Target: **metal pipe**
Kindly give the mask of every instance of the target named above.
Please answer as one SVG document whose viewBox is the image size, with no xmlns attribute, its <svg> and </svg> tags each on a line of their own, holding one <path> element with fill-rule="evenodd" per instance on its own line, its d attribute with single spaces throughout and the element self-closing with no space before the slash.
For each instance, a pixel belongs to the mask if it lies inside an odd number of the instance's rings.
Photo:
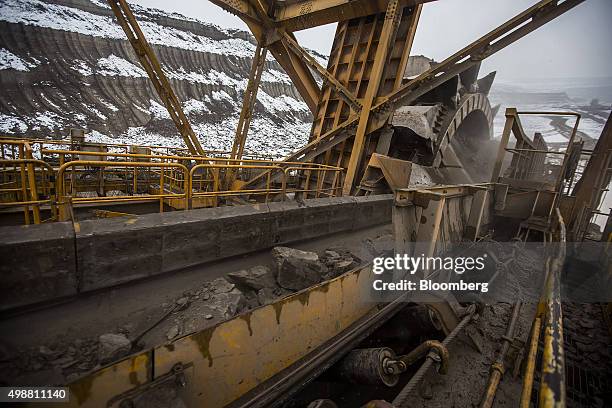
<svg viewBox="0 0 612 408">
<path fill-rule="evenodd" d="M 537 317 L 534 322 L 528 356 L 527 357 L 527 363 L 524 376 L 524 379 L 521 396 L 520 408 L 529 408 L 534 380 L 534 374 L 536 361 L 536 357 L 541 327 L 541 318 Z"/>
<path fill-rule="evenodd" d="M 544 346 L 539 401 L 540 406 L 546 408 L 551 407 L 560 408 L 565 407 L 566 392 L 565 387 L 565 375 L 564 366 L 565 362 L 564 351 L 560 276 L 565 258 L 566 232 L 563 219 L 558 208 L 556 208 L 556 218 L 557 222 L 555 234 L 559 244 L 558 253 L 548 259 L 547 265 L 548 271 L 544 304 L 546 312 L 544 331 Z"/>
<path fill-rule="evenodd" d="M 417 384 L 418 385 L 434 362 L 434 357 L 429 354 L 427 359 L 404 387 L 398 394 L 392 403 L 393 406 L 399 408 L 404 407 L 409 395 Z M 475 313 L 475 309 L 464 317 L 442 342 L 443 347 L 447 347 L 467 324 L 471 320 Z"/>
<path fill-rule="evenodd" d="M 448 371 L 448 365 L 449 353 L 447 348 L 443 344 L 436 340 L 426 340 L 410 352 L 409 354 L 399 357 L 398 360 L 402 362 L 407 367 L 413 364 L 432 350 L 435 350 L 440 358 L 440 367 L 439 372 L 445 375 Z"/>
<path fill-rule="evenodd" d="M 482 408 L 488 408 L 492 407 L 496 392 L 499 384 L 505 371 L 505 366 L 504 361 L 512 342 L 513 341 L 520 310 L 522 304 L 520 299 L 514 306 L 512 315 L 505 334 L 501 348 L 496 359 L 491 366 L 491 373 L 488 385 L 480 406 Z"/>
</svg>

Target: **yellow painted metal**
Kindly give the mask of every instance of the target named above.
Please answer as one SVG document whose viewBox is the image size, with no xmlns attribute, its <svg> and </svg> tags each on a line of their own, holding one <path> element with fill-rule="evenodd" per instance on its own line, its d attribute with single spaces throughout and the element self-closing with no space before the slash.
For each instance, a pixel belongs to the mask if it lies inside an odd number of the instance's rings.
<svg viewBox="0 0 612 408">
<path fill-rule="evenodd" d="M 395 41 L 395 37 L 402 17 L 403 10 L 398 0 L 390 0 L 388 4 L 382 31 L 378 40 L 378 44 L 372 68 L 363 102 L 363 108 L 361 112 L 349 161 L 345 180 L 343 188 L 343 193 L 348 196 L 352 193 L 361 161 L 363 157 L 363 151 L 365 144 L 365 138 L 368 131 L 368 125 L 372 108 L 377 97 L 384 87 L 381 83 L 390 51 L 391 44 Z M 405 66 L 400 71 L 402 76 Z M 416 29 L 416 21 L 414 26 Z"/>
<path fill-rule="evenodd" d="M 368 301 L 372 274 L 371 269 L 368 265 L 265 306 L 260 307 L 197 333 L 191 334 L 132 357 L 96 372 L 69 385 L 73 396 L 70 406 L 93 407 L 103 407 L 114 396 L 154 380 L 146 368 L 149 363 L 157 377 L 169 372 L 176 363 L 193 364 L 186 374 L 186 387 L 179 389 L 179 394 L 188 407 L 219 407 L 228 404 L 318 348 L 324 343 L 377 309 L 376 304 Z"/>
<path fill-rule="evenodd" d="M 258 44 L 252 61 L 252 65 L 249 76 L 248 84 L 244 94 L 242 109 L 240 115 L 230 158 L 233 159 L 241 159 L 243 155 L 246 139 L 253 113 L 253 111 L 257 98 L 257 93 L 261 78 L 262 73 L 264 69 L 267 52 L 267 48 Z"/>
<path fill-rule="evenodd" d="M 47 163 L 43 161 L 30 158 L 26 159 L 0 160 L 0 167 L 7 172 L 12 174 L 16 178 L 19 171 L 20 184 L 18 188 L 0 188 L 0 195 L 14 191 L 21 193 L 21 200 L 13 201 L 0 200 L 0 207 L 24 207 L 25 223 L 26 225 L 30 223 L 30 205 L 33 209 L 33 220 L 35 224 L 39 224 L 43 221 L 40 216 L 40 205 L 49 205 L 53 220 L 56 212 L 54 200 L 51 198 L 39 199 L 38 190 L 42 191 L 49 190 L 50 179 L 54 172 L 53 168 Z M 38 183 L 37 175 L 41 176 Z"/>
<path fill-rule="evenodd" d="M 582 3 L 585 0 L 570 0 L 560 3 L 549 0 L 543 0 L 506 22 L 421 75 L 391 92 L 375 98 L 365 133 L 370 134 L 384 125 L 395 107 L 401 104 L 410 104 L 426 93 L 469 68 L 474 66 L 484 59 L 504 48 L 562 14 Z M 361 119 L 358 115 L 351 115 L 345 112 L 336 124 L 330 115 L 324 112 L 320 103 L 313 128 L 313 136 L 309 144 L 293 154 L 287 159 L 308 161 L 315 160 L 322 162 L 330 150 L 334 150 L 333 156 L 346 150 L 352 154 L 355 149 L 351 145 L 351 138 Z M 334 50 L 343 48 L 335 46 L 343 38 L 352 38 L 342 32 L 343 24 L 339 24 L 336 38 L 330 59 L 330 64 L 344 59 L 335 57 Z M 328 130 L 320 127 L 320 120 L 328 121 L 335 126 Z M 357 156 L 353 161 L 354 172 L 358 173 Z M 341 162 L 333 162 L 339 166 L 350 167 Z M 321 101 L 325 101 L 325 89 L 323 89 Z M 335 112 L 338 104 L 329 104 Z M 331 72 L 340 75 L 333 69 L 327 69 Z M 372 55 L 368 51 L 360 55 Z M 392 84 L 397 85 L 398 81 L 393 80 Z M 400 55 L 406 49 L 400 49 Z M 350 180 L 347 176 L 346 186 Z M 362 93 L 356 92 L 359 98 Z M 352 168 L 349 174 L 353 174 Z"/>
<path fill-rule="evenodd" d="M 188 189 L 188 201 L 203 197 L 256 196 L 265 196 L 266 203 L 270 196 L 280 194 L 283 201 L 288 193 L 312 193 L 333 196 L 338 189 L 317 188 L 311 189 L 306 189 L 298 187 L 292 188 L 287 187 L 293 172 L 299 174 L 315 172 L 322 175 L 328 172 L 336 172 L 340 173 L 344 170 L 336 167 L 305 163 L 295 163 L 289 166 L 284 166 L 285 162 L 263 164 L 228 164 L 224 163 L 214 164 L 197 164 L 190 169 Z M 239 170 L 244 171 L 258 171 L 267 175 L 264 186 L 257 188 L 226 190 L 219 188 L 220 184 L 219 180 L 224 177 L 219 172 L 234 172 Z M 208 188 L 196 188 L 197 179 L 196 172 L 202 169 L 211 174 L 207 180 L 212 180 L 212 186 Z M 280 179 L 281 187 L 274 187 L 273 182 Z"/>
<path fill-rule="evenodd" d="M 548 234 L 550 242 L 557 242 L 556 253 L 550 255 L 546 260 L 546 279 L 544 288 L 536 316 L 543 320 L 543 345 L 539 395 L 539 407 L 548 408 L 563 408 L 566 404 L 564 344 L 563 333 L 563 324 L 560 277 L 565 259 L 566 232 L 564 221 L 558 208 L 556 208 L 554 217 L 550 226 L 552 232 Z"/>
<path fill-rule="evenodd" d="M 284 33 L 282 39 L 286 45 L 299 55 L 310 66 L 315 69 L 324 80 L 337 91 L 340 97 L 355 111 L 360 111 L 362 107 L 361 104 L 354 94 L 352 93 L 326 69 L 318 63 L 316 59 L 303 49 L 291 35 Z"/>
<path fill-rule="evenodd" d="M 36 160 L 0 160 L 0 167 L 4 168 L 4 177 L 14 164 L 11 177 L 19 177 L 19 168 L 23 171 L 22 183 L 18 185 L 14 183 L 0 185 L 0 207 L 25 207 L 24 214 L 30 215 L 29 207 L 48 203 L 55 215 L 55 201 L 61 202 L 61 221 L 70 217 L 69 206 L 86 204 L 133 203 L 138 204 L 156 199 L 160 204 L 160 213 L 166 206 L 181 210 L 185 209 L 217 206 L 221 197 L 238 197 L 245 198 L 294 193 L 311 193 L 318 197 L 339 195 L 340 189 L 317 186 L 310 189 L 298 188 L 295 183 L 309 174 L 328 174 L 341 173 L 343 169 L 322 164 L 258 159 L 238 159 L 147 153 L 110 152 L 105 148 L 100 151 L 91 151 L 48 149 L 43 148 L 39 152 L 41 156 L 60 167 L 56 170 L 47 162 Z M 258 173 L 265 173 L 272 169 L 279 178 L 267 176 L 265 187 L 256 189 L 244 182 Z M 41 192 L 48 198 L 41 200 L 30 197 L 31 182 L 36 182 L 36 191 Z M 221 182 L 222 178 L 231 172 L 238 177 L 228 189 Z M 112 192 L 111 196 L 79 196 L 83 192 Z M 6 145 L 22 148 L 25 141 L 7 141 Z M 69 160 L 78 157 L 106 158 L 106 161 L 92 160 Z M 206 170 L 203 175 L 195 171 L 184 173 L 186 167 Z M 54 176 L 57 181 L 63 180 L 60 190 L 56 190 L 57 185 L 49 180 Z M 139 146 L 129 146 L 131 151 L 139 150 Z M 28 177 L 28 170 L 33 171 L 34 177 Z M 12 199 L 17 191 L 22 196 Z M 93 172 L 97 178 L 86 177 Z M 159 189 L 159 185 L 164 185 L 164 190 Z M 189 200 L 184 199 L 191 194 Z M 150 169 L 145 171 L 141 167 Z"/>
<path fill-rule="evenodd" d="M 69 210 L 74 203 L 101 202 L 113 202 L 160 201 L 160 212 L 163 212 L 163 204 L 165 198 L 177 198 L 187 201 L 188 194 L 184 192 L 178 193 L 165 193 L 164 187 L 164 168 L 175 168 L 183 171 L 183 179 L 187 184 L 189 177 L 189 171 L 184 165 L 177 163 L 128 162 L 91 161 L 74 161 L 63 164 L 57 171 L 56 186 L 57 199 L 60 210 L 60 221 L 68 220 Z M 116 196 L 106 197 L 84 198 L 74 197 L 66 195 L 65 190 L 65 174 L 68 169 L 73 169 L 80 166 L 81 167 L 87 166 L 104 168 L 105 167 L 119 167 L 136 168 L 141 167 L 160 168 L 160 190 L 159 194 L 152 194 L 148 196 Z"/>
<path fill-rule="evenodd" d="M 531 396 L 533 387 L 536 359 L 538 344 L 540 336 L 541 324 L 542 320 L 540 317 L 536 317 L 533 324 L 530 344 L 526 362 L 525 371 L 521 395 L 520 408 L 530 408 Z"/>
<path fill-rule="evenodd" d="M 81 379 L 69 384 L 70 399 L 69 403 L 49 404 L 49 406 L 66 407 L 106 407 L 106 402 L 113 396 L 127 391 L 135 387 L 146 383 L 152 380 L 152 358 L 151 351 L 146 351 L 132 356 L 124 360 L 101 369 Z"/>
<path fill-rule="evenodd" d="M 400 87 L 417 24 L 421 5 L 412 9 L 404 8 L 405 2 L 397 3 L 396 13 L 398 16 L 394 24 L 386 20 L 386 15 L 383 11 L 387 5 L 385 1 L 381 10 L 371 15 L 341 21 L 338 25 L 326 72 L 337 80 L 324 82 L 311 133 L 311 142 L 330 137 L 341 130 L 346 132 L 347 138 L 341 141 L 337 147 L 322 149 L 321 153 L 313 157 L 313 161 L 337 166 L 350 167 L 350 157 L 356 150 L 367 150 L 364 144 L 355 143 L 355 129 L 347 128 L 347 121 L 353 120 L 353 125 L 359 130 L 360 118 L 365 117 L 372 104 L 382 96 Z M 337 185 L 338 181 L 334 176 L 329 179 L 320 180 L 313 177 L 309 182 L 321 185 Z M 371 134 L 376 129 L 369 127 L 366 133 Z M 349 182 L 345 177 L 345 185 Z"/>
</svg>

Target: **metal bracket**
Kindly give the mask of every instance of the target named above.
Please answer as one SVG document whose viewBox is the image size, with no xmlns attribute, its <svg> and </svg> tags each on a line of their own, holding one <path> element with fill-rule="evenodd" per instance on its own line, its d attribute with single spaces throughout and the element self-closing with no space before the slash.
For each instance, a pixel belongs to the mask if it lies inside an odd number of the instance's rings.
<svg viewBox="0 0 612 408">
<path fill-rule="evenodd" d="M 133 399 L 158 386 L 169 382 L 174 381 L 177 386 L 182 388 L 186 386 L 186 382 L 184 373 L 187 368 L 194 367 L 192 362 L 185 364 L 179 363 L 175 364 L 169 372 L 160 376 L 154 380 L 145 384 L 136 387 L 123 393 L 117 395 L 108 400 L 106 406 L 110 407 L 119 402 L 119 408 L 130 408 L 134 406 Z"/>
</svg>

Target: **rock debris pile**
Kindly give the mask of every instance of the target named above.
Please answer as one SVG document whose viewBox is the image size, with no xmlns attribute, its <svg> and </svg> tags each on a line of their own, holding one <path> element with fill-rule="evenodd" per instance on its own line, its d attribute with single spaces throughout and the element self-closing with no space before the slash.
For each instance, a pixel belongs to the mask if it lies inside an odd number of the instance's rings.
<svg viewBox="0 0 612 408">
<path fill-rule="evenodd" d="M 229 273 L 185 292 L 173 301 L 162 303 L 155 313 L 147 317 L 146 321 L 122 326 L 111 332 L 88 338 L 61 340 L 43 346 L 24 349 L 14 349 L 0 345 L 0 372 L 26 377 L 33 384 L 61 384 L 73 381 L 82 375 L 140 350 L 177 339 L 184 335 L 198 331 L 251 309 L 271 303 L 278 299 L 324 281 L 332 279 L 358 266 L 362 260 L 344 248 L 330 248 L 319 254 L 286 247 L 274 247 L 271 252 L 271 265 L 258 265 Z M 0 377 L 0 384 L 9 383 L 9 378 Z"/>
</svg>

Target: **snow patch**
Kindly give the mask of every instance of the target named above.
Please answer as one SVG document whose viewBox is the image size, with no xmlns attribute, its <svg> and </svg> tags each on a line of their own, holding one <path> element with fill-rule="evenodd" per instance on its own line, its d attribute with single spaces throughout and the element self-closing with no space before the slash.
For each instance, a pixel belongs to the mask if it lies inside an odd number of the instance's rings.
<svg viewBox="0 0 612 408">
<path fill-rule="evenodd" d="M 113 54 L 106 58 L 100 58 L 97 62 L 98 69 L 96 73 L 101 75 L 110 76 L 139 77 L 147 77 L 146 72 L 141 68 L 124 59 Z"/>
<path fill-rule="evenodd" d="M 57 126 L 62 125 L 64 121 L 62 117 L 55 113 L 50 111 L 46 111 L 44 112 L 39 112 L 34 116 L 30 122 L 32 126 L 32 130 L 38 130 L 42 128 L 53 129 Z"/>
<path fill-rule="evenodd" d="M 231 103 L 233 106 L 234 102 L 234 101 L 232 97 L 226 92 L 222 90 L 218 90 L 220 91 L 212 91 L 212 100 L 219 101 L 225 101 Z"/>
<path fill-rule="evenodd" d="M 198 100 L 194 99 L 190 99 L 185 102 L 184 101 L 183 107 L 185 114 L 190 115 L 188 114 L 197 113 L 209 113 L 211 112 L 205 102 Z"/>
<path fill-rule="evenodd" d="M 82 60 L 76 59 L 70 67 L 72 70 L 76 71 L 82 75 L 85 76 L 90 76 L 94 74 L 93 70 L 86 61 Z"/>
<path fill-rule="evenodd" d="M 153 118 L 158 119 L 171 119 L 170 115 L 165 107 L 153 100 L 150 100 L 149 112 L 152 116 Z"/>
<path fill-rule="evenodd" d="M 37 64 L 30 63 L 26 61 L 4 48 L 0 48 L 0 70 L 11 69 L 24 72 L 30 71 L 31 68 L 36 68 Z"/>
<path fill-rule="evenodd" d="M 73 32 L 91 36 L 125 40 L 125 34 L 119 25 L 110 17 L 87 12 L 76 8 L 54 4 L 50 4 L 37 0 L 3 0 L 0 4 L 0 20 L 9 22 Z M 195 51 L 249 58 L 253 56 L 256 47 L 248 41 L 242 39 L 234 38 L 223 40 L 214 40 L 210 38 L 174 28 L 162 26 L 152 21 L 145 21 L 141 21 L 141 28 L 149 43 L 158 45 L 175 47 Z M 269 55 L 270 61 L 274 58 Z"/>
<path fill-rule="evenodd" d="M 278 83 L 282 83 L 290 85 L 293 84 L 289 76 L 283 72 L 274 69 L 270 69 L 262 72 L 261 81 L 265 82 Z"/>
<path fill-rule="evenodd" d="M 27 131 L 28 127 L 26 123 L 18 117 L 11 115 L 7 115 L 3 113 L 0 113 L 0 132 L 5 133 L 23 133 Z"/>
<path fill-rule="evenodd" d="M 287 95 L 281 95 L 277 97 L 273 97 L 268 94 L 262 90 L 259 90 L 257 94 L 257 99 L 263 104 L 266 109 L 272 113 L 282 112 L 301 111 L 309 111 L 308 107 L 303 101 L 299 101 Z"/>
</svg>

